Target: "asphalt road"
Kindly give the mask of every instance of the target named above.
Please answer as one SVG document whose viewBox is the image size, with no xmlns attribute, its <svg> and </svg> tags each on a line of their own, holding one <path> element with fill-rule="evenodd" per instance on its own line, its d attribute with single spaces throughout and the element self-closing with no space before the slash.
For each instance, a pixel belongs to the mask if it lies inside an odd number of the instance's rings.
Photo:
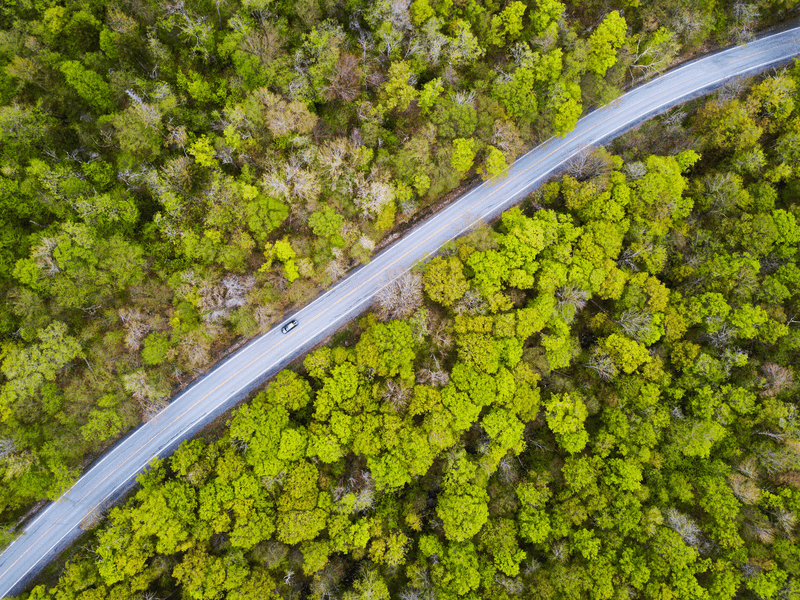
<svg viewBox="0 0 800 600">
<path fill-rule="evenodd" d="M 135 483 L 135 478 L 155 456 L 167 456 L 184 440 L 189 438 L 255 388 L 369 306 L 375 293 L 392 278 L 468 229 L 477 221 L 492 219 L 523 198 L 585 146 L 603 143 L 670 107 L 713 90 L 731 77 L 756 73 L 800 55 L 800 28 L 795 28 L 691 62 L 631 91 L 610 105 L 586 115 L 567 137 L 551 139 L 515 161 L 507 178 L 480 185 L 419 226 L 293 316 L 300 324 L 286 335 L 280 333 L 280 324 L 233 354 L 179 395 L 157 418 L 135 430 L 92 466 L 65 495 L 42 511 L 25 529 L 25 533 L 0 555 L 0 598 L 20 592 L 34 575 L 81 533 L 81 522 L 98 507 L 108 506 Z"/>
</svg>

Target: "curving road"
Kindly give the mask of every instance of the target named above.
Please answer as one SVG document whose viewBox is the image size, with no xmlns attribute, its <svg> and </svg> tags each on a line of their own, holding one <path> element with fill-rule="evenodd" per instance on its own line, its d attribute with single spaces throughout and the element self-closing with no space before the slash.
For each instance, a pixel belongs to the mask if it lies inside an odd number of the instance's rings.
<svg viewBox="0 0 800 600">
<path fill-rule="evenodd" d="M 99 506 L 107 506 L 135 484 L 135 478 L 155 456 L 168 456 L 181 442 L 197 433 L 205 424 L 229 408 L 295 358 L 309 350 L 369 306 L 376 291 L 394 277 L 469 228 L 478 220 L 490 220 L 523 198 L 585 146 L 603 143 L 672 106 L 714 90 L 731 77 L 756 73 L 800 55 L 800 28 L 794 28 L 693 61 L 633 90 L 608 106 L 594 111 L 579 121 L 576 127 L 566 138 L 552 138 L 514 162 L 507 178 L 480 185 L 413 230 L 354 273 L 294 315 L 300 324 L 288 334 L 281 334 L 279 327 L 257 338 L 218 365 L 177 397 L 159 416 L 128 435 L 93 466 L 57 502 L 52 503 L 27 526 L 24 535 L 10 545 L 0 557 L 0 598 L 20 592 L 34 575 L 81 533 L 81 522 Z"/>
</svg>

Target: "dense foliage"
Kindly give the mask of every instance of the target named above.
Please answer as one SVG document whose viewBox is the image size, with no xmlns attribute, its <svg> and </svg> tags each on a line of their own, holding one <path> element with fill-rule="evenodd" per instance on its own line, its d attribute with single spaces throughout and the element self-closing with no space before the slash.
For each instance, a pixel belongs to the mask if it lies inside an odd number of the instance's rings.
<svg viewBox="0 0 800 600">
<path fill-rule="evenodd" d="M 494 228 L 481 227 L 447 247 L 419 273 L 409 273 L 379 297 L 376 311 L 360 319 L 356 343 L 321 348 L 305 357 L 302 372 L 284 371 L 251 402 L 237 411 L 220 440 L 192 440 L 140 478 L 141 487 L 125 506 L 113 509 L 87 549 L 73 556 L 55 589 L 35 588 L 30 599 L 220 598 L 469 599 L 551 598 L 558 599 L 799 599 L 800 549 L 796 542 L 800 500 L 800 422 L 796 398 L 800 295 L 798 206 L 800 115 L 796 101 L 800 64 L 744 92 L 733 84 L 694 113 L 676 111 L 661 120 L 650 138 L 636 131 L 617 145 L 624 159 L 599 148 L 576 159 L 563 177 L 504 215 Z M 675 152 L 665 156 L 641 153 L 649 142 Z"/>
<path fill-rule="evenodd" d="M 569 131 L 584 108 L 614 98 L 625 81 L 653 74 L 705 43 L 746 39 L 759 20 L 780 18 L 793 1 L 724 6 L 716 2 L 600 3 L 459 1 L 331 0 L 10 0 L 0 3 L 0 477 L 0 524 L 11 527 L 35 500 L 57 497 L 76 477 L 87 456 L 98 453 L 122 433 L 160 410 L 175 387 L 187 383 L 235 340 L 268 329 L 288 309 L 306 301 L 370 255 L 386 233 L 430 205 L 467 176 L 501 174 L 522 148 L 545 136 Z"/>
</svg>

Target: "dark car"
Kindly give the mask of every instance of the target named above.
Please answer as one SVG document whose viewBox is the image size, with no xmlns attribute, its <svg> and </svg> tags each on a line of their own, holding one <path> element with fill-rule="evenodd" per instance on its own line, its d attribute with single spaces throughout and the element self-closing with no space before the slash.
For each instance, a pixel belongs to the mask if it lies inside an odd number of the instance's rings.
<svg viewBox="0 0 800 600">
<path fill-rule="evenodd" d="M 292 330 L 293 329 L 298 325 L 298 321 L 296 320 L 292 320 L 284 325 L 281 329 L 281 333 L 285 334 Z"/>
</svg>

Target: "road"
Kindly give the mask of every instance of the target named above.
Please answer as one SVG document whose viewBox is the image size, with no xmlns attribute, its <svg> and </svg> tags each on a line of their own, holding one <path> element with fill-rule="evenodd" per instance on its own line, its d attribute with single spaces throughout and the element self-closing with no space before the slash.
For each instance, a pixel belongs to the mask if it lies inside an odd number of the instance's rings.
<svg viewBox="0 0 800 600">
<path fill-rule="evenodd" d="M 228 409 L 294 359 L 303 354 L 368 307 L 377 291 L 390 280 L 478 222 L 490 220 L 526 196 L 586 146 L 606 142 L 653 116 L 687 100 L 708 93 L 732 77 L 756 73 L 800 55 L 800 28 L 795 28 L 693 61 L 630 91 L 610 105 L 589 113 L 566 138 L 553 138 L 524 155 L 512 165 L 508 177 L 476 187 L 430 219 L 424 222 L 293 316 L 300 324 L 288 334 L 281 334 L 280 325 L 234 353 L 176 397 L 160 415 L 128 435 L 95 464 L 61 498 L 44 509 L 25 529 L 25 534 L 10 545 L 0 557 L 0 598 L 21 592 L 32 577 L 81 533 L 81 522 L 98 507 L 108 506 L 135 483 L 135 478 L 155 456 L 168 456 L 182 441 L 193 436 L 207 423 Z"/>
</svg>

